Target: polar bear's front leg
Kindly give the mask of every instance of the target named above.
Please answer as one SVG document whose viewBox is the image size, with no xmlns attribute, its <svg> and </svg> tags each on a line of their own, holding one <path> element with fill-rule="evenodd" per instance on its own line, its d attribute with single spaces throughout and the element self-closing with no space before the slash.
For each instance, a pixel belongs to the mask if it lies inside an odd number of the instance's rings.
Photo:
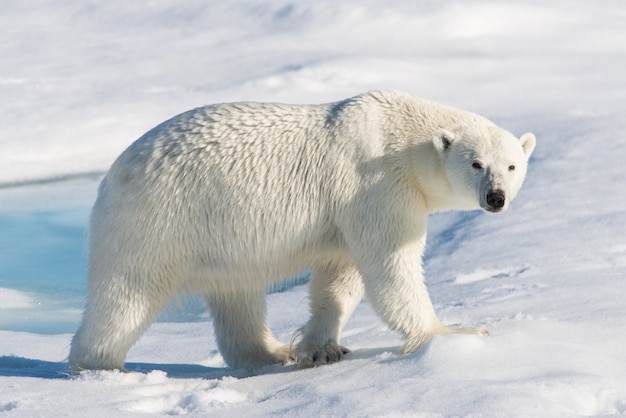
<svg viewBox="0 0 626 418">
<path fill-rule="evenodd" d="M 422 259 L 426 241 L 427 210 L 423 196 L 413 188 L 407 187 L 400 182 L 389 182 L 382 179 L 379 183 L 375 183 L 354 198 L 351 208 L 351 216 L 343 219 L 341 225 L 346 243 L 361 274 L 367 299 L 380 318 L 392 329 L 402 334 L 404 340 L 403 353 L 409 353 L 417 350 L 431 339 L 433 335 L 459 332 L 484 333 L 484 331 L 473 329 L 454 330 L 443 325 L 438 319 L 431 301 L 423 278 Z"/>
<path fill-rule="evenodd" d="M 355 266 L 351 265 L 342 269 L 319 269 L 314 272 L 310 287 L 310 296 L 311 318 L 302 330 L 303 336 L 295 351 L 299 364 L 304 367 L 308 367 L 335 362 L 341 359 L 349 350 L 339 344 L 340 333 L 354 310 L 363 297 L 363 285 L 361 277 Z"/>
<path fill-rule="evenodd" d="M 469 328 L 453 329 L 442 324 L 436 314 L 423 279 L 423 274 L 421 264 L 421 257 L 424 246 L 424 239 L 405 244 L 391 253 L 380 253 L 363 262 L 364 266 L 363 278 L 367 297 L 374 309 L 390 328 L 399 332 L 403 335 L 405 341 L 401 351 L 406 354 L 416 351 L 431 339 L 433 335 L 442 334 L 462 333 L 484 335 L 489 335 L 485 330 L 478 328 Z"/>
<path fill-rule="evenodd" d="M 393 330 L 400 332 L 404 338 L 403 353 L 409 353 L 417 350 L 431 339 L 437 332 L 441 324 L 437 317 L 424 282 L 421 261 L 425 241 L 425 237 L 409 242 L 391 251 L 381 251 L 361 261 L 366 296 L 373 308 L 381 318 Z"/>
</svg>

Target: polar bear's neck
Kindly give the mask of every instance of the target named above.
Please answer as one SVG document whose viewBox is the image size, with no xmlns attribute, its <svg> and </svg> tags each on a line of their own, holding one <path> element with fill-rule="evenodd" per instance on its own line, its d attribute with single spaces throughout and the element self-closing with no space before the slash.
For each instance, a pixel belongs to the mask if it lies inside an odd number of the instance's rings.
<svg viewBox="0 0 626 418">
<path fill-rule="evenodd" d="M 454 197 L 450 183 L 446 176 L 441 176 L 445 171 L 440 157 L 433 143 L 433 136 L 436 131 L 443 128 L 452 131 L 462 130 L 463 122 L 470 123 L 480 120 L 484 123 L 489 122 L 478 115 L 401 93 L 375 91 L 358 96 L 357 103 L 362 102 L 363 124 L 369 127 L 365 133 L 367 147 L 372 150 L 376 149 L 379 158 L 383 159 L 400 181 L 407 181 L 420 194 L 429 213 L 457 209 L 467 209 L 459 206 L 459 201 Z"/>
</svg>

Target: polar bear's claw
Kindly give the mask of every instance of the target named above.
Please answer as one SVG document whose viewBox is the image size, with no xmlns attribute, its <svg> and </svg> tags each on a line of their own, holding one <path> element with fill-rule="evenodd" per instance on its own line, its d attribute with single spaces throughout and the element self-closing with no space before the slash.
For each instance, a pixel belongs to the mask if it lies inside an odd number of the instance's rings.
<svg viewBox="0 0 626 418">
<path fill-rule="evenodd" d="M 340 360 L 351 351 L 347 348 L 336 344 L 328 343 L 323 346 L 312 346 L 307 350 L 303 352 L 299 350 L 301 354 L 297 356 L 297 362 L 299 367 L 304 368 L 314 367 L 326 364 L 334 363 Z"/>
</svg>

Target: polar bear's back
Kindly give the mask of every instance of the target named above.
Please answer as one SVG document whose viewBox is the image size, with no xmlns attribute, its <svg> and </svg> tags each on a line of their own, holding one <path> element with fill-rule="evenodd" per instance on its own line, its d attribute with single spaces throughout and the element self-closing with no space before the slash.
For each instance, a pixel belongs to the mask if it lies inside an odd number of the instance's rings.
<svg viewBox="0 0 626 418">
<path fill-rule="evenodd" d="M 140 167 L 144 170 L 141 174 L 147 178 L 165 175 L 179 176 L 193 173 L 198 179 L 209 174 L 235 176 L 233 182 L 244 183 L 238 176 L 256 174 L 265 177 L 263 173 L 278 169 L 288 172 L 290 168 L 289 160 L 295 162 L 312 153 L 327 146 L 325 132 L 320 128 L 329 106 L 296 106 L 256 103 L 234 103 L 207 106 L 188 111 L 165 122 L 148 132 L 129 147 L 118 159 L 112 169 L 119 168 L 123 170 Z M 142 176 L 134 176 L 141 181 Z"/>
</svg>

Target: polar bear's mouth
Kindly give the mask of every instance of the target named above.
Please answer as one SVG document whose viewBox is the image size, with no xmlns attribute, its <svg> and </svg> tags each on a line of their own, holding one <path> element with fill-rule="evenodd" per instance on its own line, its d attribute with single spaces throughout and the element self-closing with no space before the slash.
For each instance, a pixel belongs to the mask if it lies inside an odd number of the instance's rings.
<svg viewBox="0 0 626 418">
<path fill-rule="evenodd" d="M 485 211 L 496 213 L 501 211 L 505 209 L 506 205 L 506 196 L 504 191 L 500 190 L 490 190 L 487 194 L 483 205 L 481 205 Z"/>
</svg>

